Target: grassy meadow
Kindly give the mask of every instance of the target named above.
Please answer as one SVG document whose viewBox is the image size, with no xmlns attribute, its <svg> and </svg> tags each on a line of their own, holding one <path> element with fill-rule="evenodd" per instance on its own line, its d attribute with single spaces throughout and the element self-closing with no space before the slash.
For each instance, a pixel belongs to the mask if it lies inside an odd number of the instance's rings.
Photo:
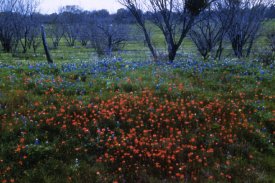
<svg viewBox="0 0 275 183">
<path fill-rule="evenodd" d="M 227 58 L 204 61 L 192 50 L 196 50 L 188 38 L 183 45 L 182 52 L 174 62 L 169 64 L 163 61 L 151 62 L 149 53 L 141 41 L 127 43 L 125 49 L 129 50 L 114 53 L 113 57 L 101 58 L 90 48 L 85 48 L 78 45 L 74 47 L 66 47 L 63 39 L 60 48 L 50 50 L 55 63 L 48 66 L 41 46 L 35 55 L 30 51 L 26 54 L 18 53 L 14 56 L 1 52 L 0 62 L 0 179 L 2 183 L 13 182 L 156 182 L 273 182 L 275 178 L 274 138 L 275 108 L 275 89 L 274 64 L 264 65 L 255 58 L 243 59 Z M 162 45 L 160 33 L 155 30 L 155 44 Z M 263 45 L 266 40 L 259 40 L 257 44 Z"/>
</svg>

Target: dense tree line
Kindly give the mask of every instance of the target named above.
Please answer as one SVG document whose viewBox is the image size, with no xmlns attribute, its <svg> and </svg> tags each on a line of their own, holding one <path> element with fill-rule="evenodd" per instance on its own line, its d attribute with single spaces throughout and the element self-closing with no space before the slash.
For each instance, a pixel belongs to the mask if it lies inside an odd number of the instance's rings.
<svg viewBox="0 0 275 183">
<path fill-rule="evenodd" d="M 163 0 L 150 0 L 146 1 L 138 0 L 119 0 L 120 3 L 125 6 L 125 9 L 120 9 L 114 14 L 110 14 L 107 10 L 91 11 L 85 11 L 77 6 L 69 6 L 61 7 L 58 13 L 47 15 L 39 14 L 37 10 L 38 5 L 38 1 L 32 0 L 0 0 L 0 39 L 1 47 L 4 52 L 10 52 L 21 51 L 25 53 L 31 50 L 35 53 L 41 42 L 40 26 L 44 24 L 46 28 L 47 35 L 51 40 L 51 46 L 54 50 L 58 48 L 63 37 L 68 46 L 75 46 L 77 42 L 86 47 L 92 47 L 100 55 L 109 55 L 114 51 L 122 49 L 126 41 L 137 39 L 134 35 L 130 35 L 132 24 L 137 24 L 143 34 L 143 39 L 155 60 L 159 59 L 160 55 L 157 47 L 153 43 L 150 27 L 152 23 L 162 32 L 167 49 L 167 59 L 172 62 L 175 58 L 180 47 L 184 46 L 184 39 L 189 36 L 195 44 L 199 52 L 205 59 L 209 57 L 220 58 L 224 49 L 224 41 L 229 42 L 235 56 L 240 57 L 249 56 L 255 40 L 259 34 L 262 23 L 265 19 L 270 19 L 275 17 L 274 4 L 274 0 Z"/>
</svg>

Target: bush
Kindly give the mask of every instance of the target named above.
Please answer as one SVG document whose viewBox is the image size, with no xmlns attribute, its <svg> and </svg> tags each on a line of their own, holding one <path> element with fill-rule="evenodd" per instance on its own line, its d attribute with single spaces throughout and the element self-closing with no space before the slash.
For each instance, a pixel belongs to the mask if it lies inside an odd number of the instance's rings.
<svg viewBox="0 0 275 183">
<path fill-rule="evenodd" d="M 258 55 L 259 62 L 260 62 L 266 66 L 271 65 L 273 64 L 274 66 L 275 62 L 275 51 L 266 50 L 262 50 Z"/>
</svg>

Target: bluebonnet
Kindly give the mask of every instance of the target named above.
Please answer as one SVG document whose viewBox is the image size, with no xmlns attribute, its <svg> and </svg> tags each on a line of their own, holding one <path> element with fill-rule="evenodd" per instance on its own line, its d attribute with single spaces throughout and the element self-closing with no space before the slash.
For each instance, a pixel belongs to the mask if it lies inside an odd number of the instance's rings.
<svg viewBox="0 0 275 183">
<path fill-rule="evenodd" d="M 36 138 L 34 143 L 35 145 L 39 145 L 40 144 L 40 140 L 37 138 Z"/>
</svg>

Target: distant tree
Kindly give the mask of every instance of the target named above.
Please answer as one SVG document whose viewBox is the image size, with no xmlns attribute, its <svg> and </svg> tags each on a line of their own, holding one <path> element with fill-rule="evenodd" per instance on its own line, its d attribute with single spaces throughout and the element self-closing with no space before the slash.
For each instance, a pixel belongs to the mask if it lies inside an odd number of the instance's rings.
<svg viewBox="0 0 275 183">
<path fill-rule="evenodd" d="M 18 39 L 16 39 L 16 36 L 14 28 L 14 22 L 16 19 L 15 15 L 14 17 L 15 7 L 17 3 L 17 0 L 13 0 L 5 1 L 7 0 L 2 0 L 0 3 L 0 42 L 5 53 L 6 52 L 11 52 L 16 47 L 18 43 Z"/>
<path fill-rule="evenodd" d="M 60 7 L 58 11 L 60 12 L 58 13 L 62 13 L 61 14 L 65 12 L 70 13 L 68 12 L 76 14 L 80 14 L 83 10 L 80 6 L 76 5 L 65 5 L 67 6 Z"/>
<path fill-rule="evenodd" d="M 129 38 L 129 28 L 127 25 L 123 24 L 117 24 L 112 21 L 114 20 L 108 19 L 100 19 L 102 20 L 97 20 L 97 22 L 93 30 L 93 34 L 91 42 L 93 46 L 98 54 L 99 55 L 111 55 L 113 51 L 115 51 L 119 50 L 123 48 L 125 43 Z"/>
<path fill-rule="evenodd" d="M 31 26 L 32 27 L 28 35 L 27 40 L 28 44 L 28 48 L 33 50 L 34 54 L 38 53 L 37 52 L 38 47 L 40 46 L 42 42 L 41 38 L 40 19 L 40 18 L 39 14 L 34 14 L 32 19 Z"/>
<path fill-rule="evenodd" d="M 258 35 L 258 33 L 264 19 L 265 12 L 267 7 L 266 3 L 274 2 L 274 0 L 267 1 L 263 0 L 236 0 L 232 1 L 228 0 L 227 9 L 230 13 L 232 17 L 232 22 L 227 33 L 227 35 L 231 43 L 232 48 L 235 54 L 238 58 L 250 55 L 252 47 Z"/>
<path fill-rule="evenodd" d="M 31 42 L 36 40 L 32 38 L 34 35 L 34 31 L 31 30 L 36 28 L 38 19 L 34 20 L 33 16 L 35 12 L 38 5 L 38 0 L 12 0 L 10 1 L 3 1 L 1 5 L 1 11 L 2 11 L 0 19 L 0 38 L 4 51 L 9 52 L 16 49 L 19 42 L 22 47 L 24 54 L 31 46 L 29 45 L 37 45 Z"/>
<path fill-rule="evenodd" d="M 38 34 L 34 34 L 35 31 L 31 30 L 33 29 L 37 29 L 39 25 L 39 20 L 34 18 L 35 17 L 34 15 L 36 12 L 39 2 L 38 0 L 18 0 L 16 6 L 15 4 L 15 8 L 17 15 L 12 15 L 17 17 L 13 23 L 15 31 L 17 38 L 21 45 L 23 50 L 24 51 L 21 52 L 26 53 L 28 49 L 32 46 L 29 46 L 34 44 L 31 42 L 35 40 L 33 36 L 38 36 Z"/>
<path fill-rule="evenodd" d="M 60 17 L 60 18 L 62 22 L 64 33 L 64 37 L 67 42 L 67 45 L 70 46 L 75 46 L 75 43 L 78 37 L 80 29 L 79 26 L 81 24 L 82 20 L 80 15 L 83 10 L 79 7 L 75 5 L 71 6 L 66 6 L 59 9 Z"/>
<path fill-rule="evenodd" d="M 109 10 L 103 9 L 102 10 L 92 11 L 91 13 L 93 17 L 102 18 L 108 18 L 110 15 L 108 11 Z"/>
<path fill-rule="evenodd" d="M 153 46 L 150 34 L 149 33 L 148 27 L 146 25 L 146 19 L 141 9 L 143 9 L 143 3 L 139 0 L 119 0 L 119 2 L 127 8 L 135 18 L 138 26 L 143 33 L 148 47 L 155 61 L 158 58 L 156 48 Z"/>
<path fill-rule="evenodd" d="M 146 27 L 144 15 L 140 13 L 140 9 L 147 9 L 152 12 L 153 12 L 151 22 L 153 23 L 161 30 L 166 42 L 167 46 L 168 58 L 171 63 L 176 58 L 176 54 L 182 43 L 187 34 L 191 28 L 196 18 L 211 2 L 207 0 L 189 0 L 185 1 L 179 0 L 150 0 L 146 1 L 136 0 L 119 0 L 120 3 L 129 9 L 129 10 L 135 17 L 138 24 L 142 29 L 144 33 L 148 46 L 154 58 L 158 57 L 157 56 L 148 32 L 148 28 Z"/>
<path fill-rule="evenodd" d="M 216 47 L 221 39 L 222 39 L 222 29 L 218 20 L 215 16 L 215 13 L 210 9 L 209 9 L 199 17 L 199 22 L 194 26 L 193 27 L 190 32 L 190 36 L 191 38 L 195 44 L 199 52 L 204 58 L 205 59 L 207 59 Z"/>
<path fill-rule="evenodd" d="M 18 41 L 16 38 L 16 37 L 13 25 L 13 19 L 12 12 L 2 12 L 0 18 L 0 41 L 4 52 L 10 52 L 15 48 L 18 43 Z"/>
<path fill-rule="evenodd" d="M 266 25 L 265 30 L 263 30 L 261 35 L 265 38 L 266 39 L 264 39 L 267 44 L 261 45 L 260 48 L 259 46 L 255 55 L 257 56 L 258 60 L 258 61 L 267 66 L 268 65 L 274 65 L 275 63 L 275 27 L 273 26 L 267 26 Z"/>
<path fill-rule="evenodd" d="M 118 9 L 116 13 L 115 15 L 114 13 L 114 22 L 120 24 L 130 24 L 135 23 L 135 19 L 134 18 L 129 10 L 122 8 L 120 9 Z"/>
<path fill-rule="evenodd" d="M 190 36 L 197 48 L 200 54 L 206 59 L 211 55 L 214 59 L 220 58 L 223 51 L 223 42 L 225 37 L 228 30 L 231 25 L 233 17 L 232 18 L 231 14 L 223 7 L 228 3 L 223 0 L 220 0 L 215 2 L 204 11 L 198 18 L 195 24 L 192 28 L 190 32 Z"/>
<path fill-rule="evenodd" d="M 88 44 L 93 33 L 92 32 L 91 24 L 87 23 L 84 23 L 80 25 L 79 28 L 79 33 L 77 37 L 77 39 L 81 44 L 82 46 L 86 47 Z"/>
<path fill-rule="evenodd" d="M 58 15 L 60 14 L 54 13 L 50 14 L 46 14 L 42 15 L 42 17 L 40 19 L 43 24 L 47 25 L 51 24 L 56 21 L 56 18 L 60 16 Z"/>
<path fill-rule="evenodd" d="M 94 33 L 93 32 L 93 26 L 94 26 L 97 19 L 98 18 L 93 17 L 89 12 L 82 12 L 81 17 L 82 20 L 80 25 L 79 26 L 79 33 L 77 39 L 81 44 L 81 45 L 86 47 L 88 44 L 90 40 L 90 39 Z"/>
<path fill-rule="evenodd" d="M 0 0 L 0 12 L 14 12 L 16 4 L 17 4 L 19 0 L 7 0 L 9 1 L 5 0 Z"/>
<path fill-rule="evenodd" d="M 57 14 L 53 15 L 55 16 L 49 23 L 47 27 L 48 37 L 51 38 L 54 50 L 55 48 L 56 50 L 59 46 L 61 40 L 64 35 L 64 30 L 65 32 L 63 25 L 62 26 L 62 21 L 60 20 L 60 16 Z"/>
<path fill-rule="evenodd" d="M 274 19 L 275 17 L 275 5 L 274 4 L 270 4 L 272 5 L 267 9 L 265 16 L 265 18 L 272 19 Z"/>
<path fill-rule="evenodd" d="M 270 48 L 270 49 L 273 53 L 274 55 L 275 51 L 275 26 L 274 28 L 267 32 L 266 37 L 266 39 Z"/>
</svg>

